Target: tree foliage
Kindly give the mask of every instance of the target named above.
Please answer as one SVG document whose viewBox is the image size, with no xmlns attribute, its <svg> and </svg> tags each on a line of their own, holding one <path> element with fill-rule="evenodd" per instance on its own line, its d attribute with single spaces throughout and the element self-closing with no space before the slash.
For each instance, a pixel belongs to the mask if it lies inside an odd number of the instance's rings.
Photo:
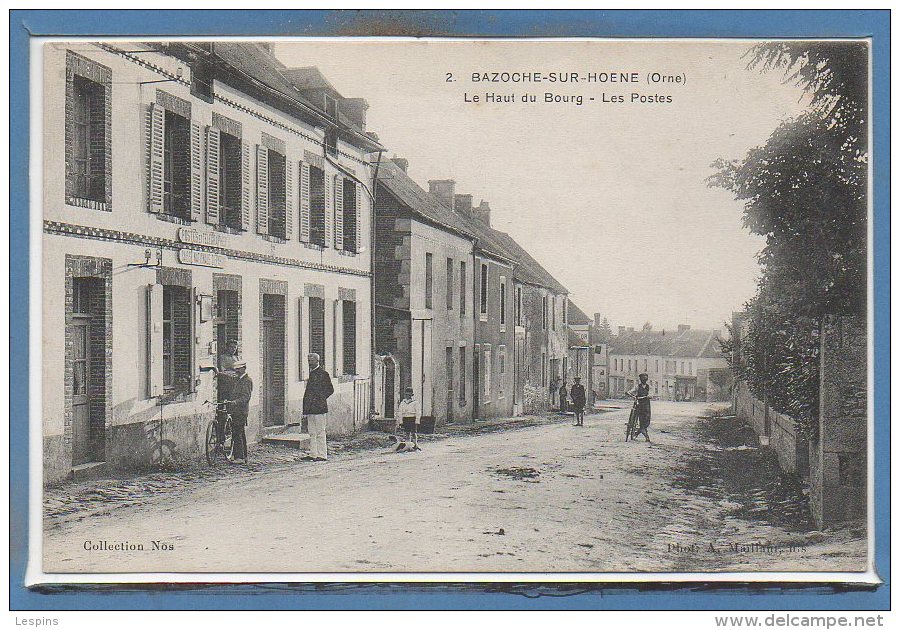
<svg viewBox="0 0 900 630">
<path fill-rule="evenodd" d="M 793 42 L 761 44 L 750 49 L 748 69 L 776 70 L 808 92 L 811 106 L 801 115 L 779 125 L 763 146 L 754 148 L 741 160 L 718 160 L 707 184 L 731 191 L 744 204 L 743 225 L 752 233 L 764 236 L 767 242 L 759 255 L 761 273 L 756 296 L 746 305 L 750 321 L 746 337 L 739 340 L 741 365 L 733 367 L 736 377 L 746 380 L 755 394 L 767 399 L 776 410 L 799 419 L 803 428 L 809 428 L 818 410 L 818 339 L 821 319 L 827 314 L 862 315 L 866 307 L 866 239 L 868 162 L 867 131 L 867 47 L 863 44 L 840 42 Z"/>
</svg>

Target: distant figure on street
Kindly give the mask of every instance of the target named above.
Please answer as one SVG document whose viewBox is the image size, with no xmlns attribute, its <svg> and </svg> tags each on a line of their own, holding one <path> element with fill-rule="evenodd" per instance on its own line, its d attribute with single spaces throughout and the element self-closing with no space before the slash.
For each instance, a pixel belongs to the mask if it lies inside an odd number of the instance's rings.
<svg viewBox="0 0 900 630">
<path fill-rule="evenodd" d="M 396 451 L 411 450 L 418 450 L 417 439 L 417 432 L 421 419 L 421 409 L 418 401 L 415 397 L 413 387 L 406 387 L 404 398 L 400 401 L 396 415 L 398 419 L 397 430 L 402 429 L 406 434 L 407 443 L 400 442 L 397 446 Z"/>
<path fill-rule="evenodd" d="M 552 405 L 558 394 L 558 379 L 555 377 L 553 377 L 550 382 L 549 391 L 550 399 L 550 403 L 552 407 Z"/>
<path fill-rule="evenodd" d="M 638 434 L 643 434 L 647 442 L 650 442 L 648 431 L 651 419 L 650 392 L 650 387 L 647 381 L 649 376 L 645 373 L 639 374 L 640 383 L 635 387 L 628 391 L 628 394 L 634 397 L 637 405 L 639 424 Z"/>
<path fill-rule="evenodd" d="M 561 413 L 566 413 L 567 409 L 567 399 L 568 393 L 566 385 L 566 381 L 563 380 L 561 385 L 559 389 L 559 408 Z"/>
<path fill-rule="evenodd" d="M 308 363 L 310 372 L 303 398 L 303 416 L 308 420 L 308 430 L 311 442 L 310 449 L 310 456 L 315 461 L 327 461 L 327 445 L 326 430 L 328 406 L 327 399 L 333 394 L 334 390 L 329 374 L 320 364 L 320 355 L 311 352 L 308 356 Z"/>
<path fill-rule="evenodd" d="M 570 395 L 575 416 L 575 426 L 583 426 L 584 416 L 584 409 L 586 402 L 586 392 L 584 387 L 581 383 L 581 378 L 576 376 L 570 391 Z"/>
<path fill-rule="evenodd" d="M 253 381 L 247 373 L 245 361 L 238 360 L 233 363 L 233 368 L 236 375 L 233 380 L 230 397 L 227 406 L 227 411 L 232 415 L 233 435 L 233 461 L 247 463 L 247 444 L 245 430 L 249 408 L 249 403 L 253 390 Z"/>
</svg>

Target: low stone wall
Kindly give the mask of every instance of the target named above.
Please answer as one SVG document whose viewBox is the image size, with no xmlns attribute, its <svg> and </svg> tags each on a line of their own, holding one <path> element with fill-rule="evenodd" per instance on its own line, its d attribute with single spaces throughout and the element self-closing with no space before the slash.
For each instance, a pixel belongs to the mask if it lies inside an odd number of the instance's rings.
<svg viewBox="0 0 900 630">
<path fill-rule="evenodd" d="M 786 415 L 776 412 L 750 393 L 748 385 L 743 381 L 735 384 L 735 414 L 749 424 L 760 438 L 761 443 L 766 444 L 775 452 L 780 466 L 784 472 L 803 477 L 809 474 L 808 443 L 803 437 L 797 434 L 794 420 Z"/>
</svg>

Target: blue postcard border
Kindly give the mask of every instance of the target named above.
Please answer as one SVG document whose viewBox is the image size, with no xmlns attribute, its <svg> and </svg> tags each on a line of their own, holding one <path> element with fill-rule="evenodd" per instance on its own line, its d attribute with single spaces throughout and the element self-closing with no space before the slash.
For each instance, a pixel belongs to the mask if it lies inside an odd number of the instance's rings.
<svg viewBox="0 0 900 630">
<path fill-rule="evenodd" d="M 10 491 L 10 610 L 246 609 L 433 609 L 790 610 L 886 610 L 890 608 L 890 18 L 889 10 L 555 11 L 369 11 L 87 10 L 15 10 L 10 13 Z M 736 38 L 871 37 L 873 61 L 874 282 L 875 494 L 875 567 L 885 584 L 871 590 L 840 586 L 730 585 L 622 585 L 566 591 L 538 587 L 512 590 L 486 585 L 368 585 L 312 588 L 283 585 L 231 585 L 178 588 L 171 585 L 147 585 L 137 590 L 94 587 L 30 590 L 23 587 L 28 548 L 28 384 L 29 214 L 29 38 L 35 36 L 260 35 L 330 36 L 360 34 L 375 25 L 390 29 L 391 34 L 416 36 L 597 37 L 719 37 Z M 553 596 L 533 597 L 542 591 Z"/>
</svg>

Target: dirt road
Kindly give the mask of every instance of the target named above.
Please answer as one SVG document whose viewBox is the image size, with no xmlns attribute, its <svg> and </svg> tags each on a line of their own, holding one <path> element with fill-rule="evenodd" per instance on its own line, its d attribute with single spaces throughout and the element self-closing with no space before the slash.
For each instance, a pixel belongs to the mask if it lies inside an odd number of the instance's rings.
<svg viewBox="0 0 900 630">
<path fill-rule="evenodd" d="M 655 402 L 651 444 L 623 441 L 625 410 L 587 417 L 584 428 L 559 423 L 427 442 L 421 452 L 397 454 L 383 451 L 337 454 L 327 463 L 288 463 L 251 475 L 223 476 L 159 492 L 139 504 L 49 525 L 45 530 L 44 570 L 50 572 L 192 572 L 495 571 L 618 572 L 805 570 L 865 570 L 865 533 L 852 529 L 839 535 L 813 531 L 806 517 L 801 489 L 776 473 L 771 457 L 754 447 L 745 430 L 733 419 L 702 418 L 710 405 Z"/>
</svg>

